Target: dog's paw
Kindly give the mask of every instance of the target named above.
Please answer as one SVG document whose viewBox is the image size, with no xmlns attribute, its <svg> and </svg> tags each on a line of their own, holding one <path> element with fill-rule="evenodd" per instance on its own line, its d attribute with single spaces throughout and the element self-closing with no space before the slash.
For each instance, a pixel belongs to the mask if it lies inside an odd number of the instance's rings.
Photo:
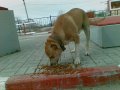
<svg viewBox="0 0 120 90">
<path fill-rule="evenodd" d="M 75 65 L 80 64 L 80 58 L 78 57 L 77 56 L 74 62 Z"/>
<path fill-rule="evenodd" d="M 86 51 L 85 56 L 89 56 L 89 52 L 87 52 Z"/>
<path fill-rule="evenodd" d="M 73 53 L 75 52 L 75 49 L 74 49 L 69 52 Z"/>
</svg>

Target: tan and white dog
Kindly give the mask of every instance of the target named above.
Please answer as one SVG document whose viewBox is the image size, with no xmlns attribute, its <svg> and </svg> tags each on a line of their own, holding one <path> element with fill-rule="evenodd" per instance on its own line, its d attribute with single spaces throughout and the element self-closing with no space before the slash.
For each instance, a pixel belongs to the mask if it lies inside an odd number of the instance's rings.
<svg viewBox="0 0 120 90">
<path fill-rule="evenodd" d="M 73 41 L 75 44 L 75 55 L 76 55 L 75 57 L 74 64 L 80 64 L 79 51 L 79 47 L 80 39 L 79 34 L 81 30 L 84 30 L 86 37 L 86 55 L 88 55 L 89 54 L 88 49 L 89 51 L 89 47 L 90 31 L 89 22 L 88 18 L 86 14 L 83 10 L 78 8 L 73 8 L 75 9 L 72 9 L 66 13 L 59 16 L 56 21 L 53 28 L 51 35 L 48 37 L 46 42 L 45 43 L 45 52 L 47 56 L 48 56 L 50 60 L 50 64 L 53 65 L 57 64 L 62 52 L 65 50 L 65 46 L 67 43 L 65 42 L 69 42 Z"/>
</svg>

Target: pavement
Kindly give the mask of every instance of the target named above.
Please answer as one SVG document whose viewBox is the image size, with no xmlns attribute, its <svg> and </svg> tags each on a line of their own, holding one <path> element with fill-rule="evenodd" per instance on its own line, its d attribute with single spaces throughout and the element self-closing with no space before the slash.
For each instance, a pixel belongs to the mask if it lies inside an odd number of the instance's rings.
<svg viewBox="0 0 120 90">
<path fill-rule="evenodd" d="M 39 34 L 35 34 L 35 33 L 31 35 L 23 35 L 19 36 L 19 39 L 21 50 L 20 52 L 15 53 L 1 57 L 0 58 L 0 90 L 5 90 L 5 86 L 4 85 L 8 77 L 19 75 L 23 75 L 31 73 L 34 73 L 38 65 L 44 65 L 49 64 L 49 61 L 47 57 L 44 52 L 44 43 L 48 35 L 48 33 Z M 84 48 L 85 44 L 85 37 L 83 31 L 80 36 L 80 53 L 81 63 L 80 67 L 98 67 L 111 66 L 115 65 L 116 66 L 120 66 L 120 47 L 108 48 L 105 49 L 101 48 L 97 45 L 91 41 L 90 42 L 90 56 L 85 56 L 85 52 Z M 60 61 L 58 62 L 61 63 L 72 63 L 75 57 L 74 53 L 70 53 L 70 49 L 71 51 L 74 46 L 74 45 L 75 44 L 71 43 L 65 47 L 68 49 L 64 52 L 63 53 Z M 100 89 L 107 90 L 119 90 L 120 86 L 120 83 L 110 83 L 110 84 L 105 86 L 105 85 L 94 87 L 89 88 L 83 87 L 85 88 L 79 87 L 81 88 L 75 90 L 79 90 L 102 90 Z"/>
</svg>

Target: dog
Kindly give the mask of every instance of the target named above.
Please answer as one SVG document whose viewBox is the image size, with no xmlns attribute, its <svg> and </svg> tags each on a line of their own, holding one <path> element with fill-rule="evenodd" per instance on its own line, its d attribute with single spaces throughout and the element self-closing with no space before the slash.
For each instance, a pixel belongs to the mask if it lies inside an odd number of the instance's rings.
<svg viewBox="0 0 120 90">
<path fill-rule="evenodd" d="M 58 64 L 58 61 L 61 55 L 61 54 L 65 49 L 65 45 L 66 45 L 70 42 L 74 42 L 75 44 L 75 57 L 74 64 L 80 64 L 79 51 L 79 47 L 80 41 L 79 32 L 80 34 L 81 30 L 83 30 L 86 36 L 86 46 L 85 44 L 86 50 L 86 55 L 89 55 L 89 47 L 90 33 L 90 29 L 89 20 L 84 10 L 78 8 L 74 8 L 72 9 L 64 14 L 63 14 L 59 16 L 58 17 L 54 25 L 50 36 L 48 36 L 47 41 L 45 43 L 45 52 L 48 57 L 49 57 L 50 61 L 50 65 L 53 65 Z"/>
</svg>

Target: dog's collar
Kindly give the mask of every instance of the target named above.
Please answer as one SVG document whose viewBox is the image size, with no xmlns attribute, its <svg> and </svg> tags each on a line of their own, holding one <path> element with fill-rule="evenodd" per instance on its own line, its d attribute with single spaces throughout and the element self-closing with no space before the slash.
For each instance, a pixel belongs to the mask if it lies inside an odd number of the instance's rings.
<svg viewBox="0 0 120 90">
<path fill-rule="evenodd" d="M 51 38 L 58 42 L 58 43 L 63 51 L 66 49 L 61 39 L 57 36 L 50 36 L 50 38 Z"/>
<path fill-rule="evenodd" d="M 66 49 L 64 45 L 63 44 L 59 44 L 62 50 L 64 51 Z"/>
</svg>

